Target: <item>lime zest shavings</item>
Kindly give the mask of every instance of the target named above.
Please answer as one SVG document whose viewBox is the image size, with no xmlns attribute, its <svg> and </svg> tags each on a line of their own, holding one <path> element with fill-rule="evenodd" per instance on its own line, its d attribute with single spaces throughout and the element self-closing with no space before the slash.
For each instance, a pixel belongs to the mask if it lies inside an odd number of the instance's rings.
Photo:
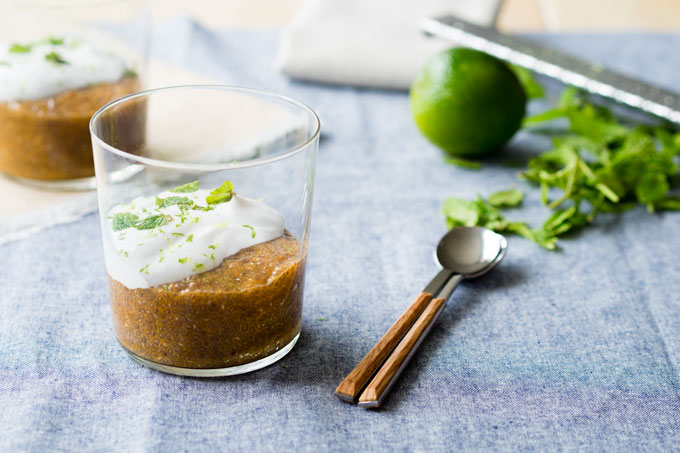
<svg viewBox="0 0 680 453">
<path fill-rule="evenodd" d="M 256 232 L 254 227 L 246 224 L 245 224 L 241 227 L 247 228 L 251 230 L 251 237 L 254 239 L 256 236 Z"/>
</svg>

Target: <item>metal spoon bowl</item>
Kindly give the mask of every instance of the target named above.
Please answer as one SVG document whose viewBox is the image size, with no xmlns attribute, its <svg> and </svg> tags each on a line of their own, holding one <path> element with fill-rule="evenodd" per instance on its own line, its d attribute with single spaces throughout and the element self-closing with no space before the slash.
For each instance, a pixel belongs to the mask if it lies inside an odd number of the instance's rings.
<svg viewBox="0 0 680 453">
<path fill-rule="evenodd" d="M 465 278 L 474 278 L 482 275 L 492 269 L 505 255 L 507 248 L 507 241 L 503 236 L 485 228 L 477 227 L 459 227 L 451 230 L 441 238 L 435 252 L 435 259 L 443 268 L 457 274 L 461 274 Z"/>
</svg>

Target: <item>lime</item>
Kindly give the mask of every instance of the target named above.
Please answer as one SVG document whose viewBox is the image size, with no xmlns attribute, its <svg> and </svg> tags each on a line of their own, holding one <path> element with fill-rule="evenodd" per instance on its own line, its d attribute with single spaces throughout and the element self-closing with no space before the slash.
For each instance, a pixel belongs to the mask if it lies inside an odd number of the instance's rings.
<svg viewBox="0 0 680 453">
<path fill-rule="evenodd" d="M 416 77 L 411 87 L 410 96 L 411 110 L 417 126 L 428 140 L 453 155 L 461 157 L 482 157 L 502 147 L 520 127 L 525 111 L 526 95 L 516 75 L 504 62 L 483 52 L 468 48 L 453 48 L 434 55 L 426 63 Z"/>
</svg>

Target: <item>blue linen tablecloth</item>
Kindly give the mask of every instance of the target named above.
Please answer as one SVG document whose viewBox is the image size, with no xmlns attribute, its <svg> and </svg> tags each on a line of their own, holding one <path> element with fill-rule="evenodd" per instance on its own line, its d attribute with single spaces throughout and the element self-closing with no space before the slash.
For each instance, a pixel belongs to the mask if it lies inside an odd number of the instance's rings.
<svg viewBox="0 0 680 453">
<path fill-rule="evenodd" d="M 442 164 L 441 153 L 422 138 L 411 120 L 405 93 L 292 83 L 271 68 L 278 35 L 274 32 L 209 32 L 189 21 L 177 21 L 156 29 L 154 55 L 226 82 L 280 92 L 300 99 L 319 111 L 323 125 L 315 195 L 302 336 L 294 350 L 280 362 L 252 374 L 222 379 L 189 379 L 154 372 L 131 361 L 115 340 L 112 328 L 97 215 L 54 228 L 0 248 L 0 451 L 210 451 L 214 450 L 299 451 L 486 450 L 675 450 L 680 444 L 680 265 L 676 255 L 680 244 L 680 214 L 648 215 L 642 208 L 617 216 L 602 216 L 594 227 L 562 243 L 565 251 L 551 254 L 522 239 L 511 238 L 507 258 L 491 275 L 463 285 L 382 409 L 370 412 L 341 402 L 333 396 L 334 388 L 399 315 L 436 270 L 430 253 L 445 229 L 439 210 L 446 195 L 471 197 L 516 185 L 525 189 L 513 170 L 492 161 L 477 173 Z M 541 36 L 537 39 L 679 90 L 680 35 Z M 506 154 L 523 159 L 547 145 L 543 139 L 520 134 Z M 547 215 L 532 189 L 520 215 L 538 224 Z"/>
</svg>

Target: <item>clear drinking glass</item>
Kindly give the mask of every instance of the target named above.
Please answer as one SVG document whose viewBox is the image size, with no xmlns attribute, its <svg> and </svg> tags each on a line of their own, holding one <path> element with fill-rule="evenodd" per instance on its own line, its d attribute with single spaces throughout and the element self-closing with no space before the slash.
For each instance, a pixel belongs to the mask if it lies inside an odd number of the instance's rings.
<svg viewBox="0 0 680 453">
<path fill-rule="evenodd" d="M 148 54 L 148 8 L 145 0 L 0 0 L 0 173 L 24 183 L 52 190 L 76 190 L 95 189 L 94 170 L 88 124 L 94 112 L 108 102 L 142 89 Z"/>
<path fill-rule="evenodd" d="M 316 114 L 303 104 L 283 96 L 242 88 L 222 86 L 185 86 L 149 90 L 114 101 L 97 111 L 90 122 L 102 231 L 114 325 L 118 340 L 134 359 L 154 369 L 181 375 L 214 376 L 237 374 L 265 367 L 284 356 L 294 345 L 300 334 L 305 265 L 315 165 L 320 127 Z"/>
</svg>

